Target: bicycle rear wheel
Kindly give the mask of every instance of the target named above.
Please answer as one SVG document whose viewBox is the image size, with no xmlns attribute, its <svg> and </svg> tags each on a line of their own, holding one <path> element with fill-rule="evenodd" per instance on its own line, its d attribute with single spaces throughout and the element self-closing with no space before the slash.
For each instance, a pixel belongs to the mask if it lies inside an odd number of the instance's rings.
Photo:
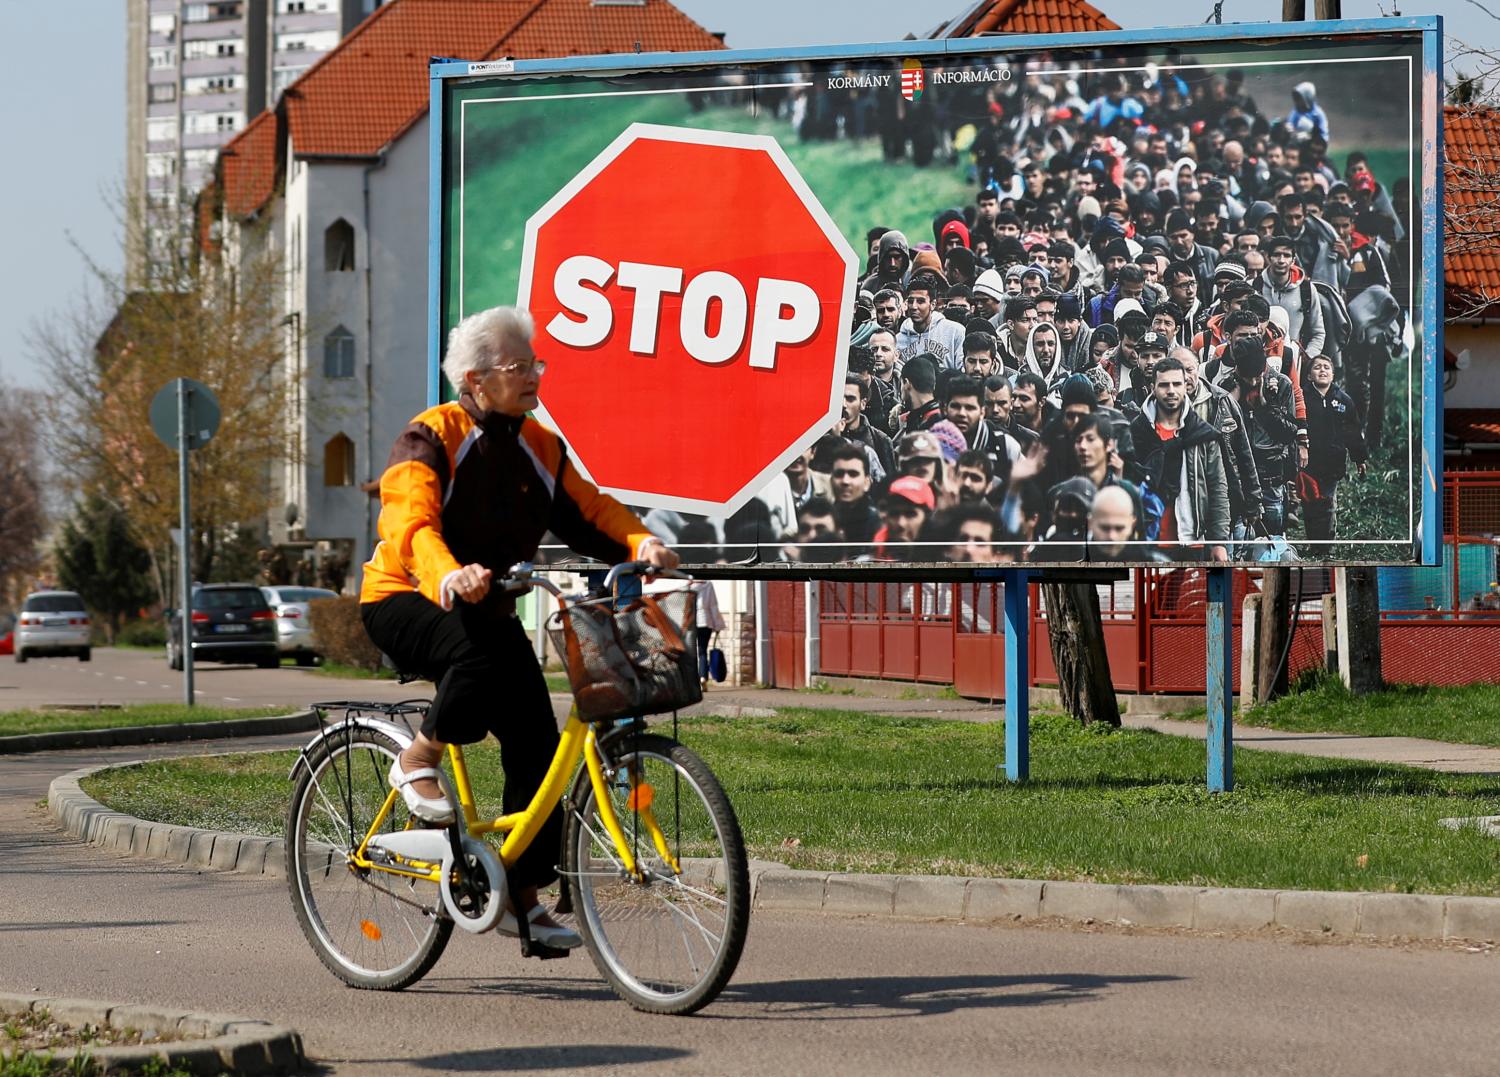
<svg viewBox="0 0 1500 1077">
<path fill-rule="evenodd" d="M 713 1000 L 732 976 L 740 956 L 748 928 L 750 893 L 747 861 L 740 829 L 727 796 L 707 765 L 687 747 L 660 735 L 639 735 L 616 744 L 608 784 L 611 803 L 642 876 L 638 882 L 625 872 L 618 848 L 601 821 L 592 785 L 584 775 L 576 802 L 570 805 L 566 862 L 578 926 L 598 969 L 618 994 L 638 1010 L 667 1014 L 689 1014 Z M 644 810 L 650 808 L 670 853 L 682 868 L 679 874 L 657 848 Z"/>
<path fill-rule="evenodd" d="M 389 788 L 387 773 L 401 746 L 388 735 L 371 729 L 347 728 L 320 742 L 298 772 L 286 826 L 286 874 L 296 915 L 306 937 L 325 966 L 346 984 L 363 989 L 399 990 L 419 980 L 437 962 L 453 931 L 453 921 L 443 915 L 438 887 L 429 882 L 355 866 L 351 859 L 385 802 Z M 410 816 L 400 798 L 382 828 L 386 833 L 406 829 Z"/>
</svg>

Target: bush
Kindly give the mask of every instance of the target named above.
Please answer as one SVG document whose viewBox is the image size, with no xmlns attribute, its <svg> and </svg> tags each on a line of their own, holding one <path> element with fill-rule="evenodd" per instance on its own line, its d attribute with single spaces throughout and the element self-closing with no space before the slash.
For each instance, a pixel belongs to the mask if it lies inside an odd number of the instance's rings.
<svg viewBox="0 0 1500 1077">
<path fill-rule="evenodd" d="M 381 668 L 382 654 L 368 636 L 361 621 L 358 598 L 353 597 L 342 597 L 335 599 L 321 599 L 312 601 L 309 606 L 309 615 L 316 649 L 327 661 L 374 672 Z"/>
<path fill-rule="evenodd" d="M 119 645 L 137 647 L 166 647 L 166 627 L 161 619 L 140 619 L 126 623 L 118 633 L 116 641 Z"/>
</svg>

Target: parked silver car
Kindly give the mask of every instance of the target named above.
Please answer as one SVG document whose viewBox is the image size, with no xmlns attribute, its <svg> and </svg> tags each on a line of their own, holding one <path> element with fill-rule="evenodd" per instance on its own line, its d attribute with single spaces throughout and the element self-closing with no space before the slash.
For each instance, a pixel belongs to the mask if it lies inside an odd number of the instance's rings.
<svg viewBox="0 0 1500 1077">
<path fill-rule="evenodd" d="M 312 601 L 339 597 L 338 593 L 327 589 L 298 586 L 263 586 L 262 590 L 275 612 L 278 650 L 283 657 L 291 655 L 299 666 L 312 666 L 317 658 L 309 616 L 309 606 Z"/>
<path fill-rule="evenodd" d="M 15 628 L 14 645 L 15 660 L 19 663 L 44 655 L 76 655 L 80 661 L 91 661 L 91 629 L 90 616 L 82 598 L 76 593 L 64 591 L 44 591 L 30 594 L 25 599 Z"/>
</svg>

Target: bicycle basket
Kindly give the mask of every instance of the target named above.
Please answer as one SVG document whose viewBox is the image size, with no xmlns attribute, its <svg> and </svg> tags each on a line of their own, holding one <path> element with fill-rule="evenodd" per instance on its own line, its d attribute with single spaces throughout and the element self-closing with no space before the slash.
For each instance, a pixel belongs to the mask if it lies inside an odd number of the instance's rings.
<svg viewBox="0 0 1500 1077">
<path fill-rule="evenodd" d="M 612 599 L 592 600 L 562 606 L 548 621 L 548 633 L 564 664 L 580 717 L 592 722 L 678 710 L 701 700 L 696 635 L 696 595 L 689 587 L 664 593 L 640 596 L 619 610 Z"/>
</svg>

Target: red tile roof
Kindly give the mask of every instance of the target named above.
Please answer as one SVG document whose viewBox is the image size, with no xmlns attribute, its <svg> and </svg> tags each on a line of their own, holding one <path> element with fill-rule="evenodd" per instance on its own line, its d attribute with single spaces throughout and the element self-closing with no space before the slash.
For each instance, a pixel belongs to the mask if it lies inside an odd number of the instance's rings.
<svg viewBox="0 0 1500 1077">
<path fill-rule="evenodd" d="M 278 126 L 275 114 L 268 111 L 258 115 L 237 135 L 220 150 L 218 172 L 223 187 L 225 208 L 235 219 L 247 217 L 265 204 L 275 192 L 279 161 Z"/>
<path fill-rule="evenodd" d="M 427 61 L 434 56 L 479 60 L 504 57 L 537 58 L 635 51 L 694 51 L 724 48 L 723 42 L 687 17 L 667 0 L 646 0 L 640 5 L 594 5 L 588 0 L 394 0 L 382 6 L 286 90 L 277 114 L 263 113 L 225 149 L 239 159 L 225 162 L 226 205 L 235 216 L 245 216 L 262 206 L 275 193 L 277 130 L 289 131 L 292 151 L 300 157 L 374 157 L 427 112 L 430 95 Z M 270 129 L 268 142 L 261 142 L 261 127 Z"/>
<path fill-rule="evenodd" d="M 1444 111 L 1445 175 L 1445 269 L 1447 288 L 1446 303 L 1450 316 L 1477 315 L 1494 306 L 1500 295 L 1500 111 L 1488 108 L 1447 106 Z"/>
<path fill-rule="evenodd" d="M 975 36 L 986 33 L 1059 33 L 1116 30 L 1121 27 L 1085 0 L 994 0 L 956 19 L 951 26 L 943 26 L 933 37 L 958 37 Z"/>
</svg>

